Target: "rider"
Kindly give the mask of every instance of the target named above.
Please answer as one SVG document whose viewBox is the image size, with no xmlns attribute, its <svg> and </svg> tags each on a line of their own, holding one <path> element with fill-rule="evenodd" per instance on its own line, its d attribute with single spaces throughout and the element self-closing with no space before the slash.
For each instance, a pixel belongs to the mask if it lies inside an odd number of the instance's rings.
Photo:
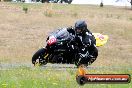
<svg viewBox="0 0 132 88">
<path fill-rule="evenodd" d="M 67 28 L 67 31 L 76 37 L 74 38 L 73 42 L 75 45 L 76 43 L 79 48 L 79 50 L 78 50 L 82 59 L 83 63 L 82 61 L 83 64 L 87 64 L 87 63 L 91 58 L 95 58 L 96 59 L 98 55 L 98 50 L 96 46 L 96 42 L 95 38 L 89 30 L 88 30 L 86 22 L 82 20 L 78 20 L 80 21 L 75 22 L 75 26 L 73 27 L 71 27 Z"/>
<path fill-rule="evenodd" d="M 88 54 L 87 58 L 83 58 L 87 61 L 86 62 L 90 60 L 90 58 L 97 58 L 98 54 L 98 51 L 96 46 L 96 42 L 95 38 L 89 30 L 88 30 L 86 22 L 82 20 L 80 20 L 75 23 L 74 31 L 75 29 L 75 33 L 76 39 L 75 37 L 76 40 L 79 44 L 79 46 L 83 54 L 84 53 L 86 56 L 86 52 L 84 52 L 83 52 L 85 48 L 87 52 L 88 51 L 89 54 Z"/>
</svg>

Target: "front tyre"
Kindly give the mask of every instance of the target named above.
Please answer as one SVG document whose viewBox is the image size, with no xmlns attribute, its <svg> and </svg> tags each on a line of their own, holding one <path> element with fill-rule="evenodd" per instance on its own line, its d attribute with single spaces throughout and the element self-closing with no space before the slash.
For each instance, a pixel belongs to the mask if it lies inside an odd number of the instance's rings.
<svg viewBox="0 0 132 88">
<path fill-rule="evenodd" d="M 32 60 L 32 65 L 33 63 L 35 67 L 36 64 L 42 65 L 46 65 L 47 63 L 46 57 L 45 56 L 47 55 L 46 50 L 45 48 L 42 48 L 40 49 L 33 55 Z"/>
</svg>

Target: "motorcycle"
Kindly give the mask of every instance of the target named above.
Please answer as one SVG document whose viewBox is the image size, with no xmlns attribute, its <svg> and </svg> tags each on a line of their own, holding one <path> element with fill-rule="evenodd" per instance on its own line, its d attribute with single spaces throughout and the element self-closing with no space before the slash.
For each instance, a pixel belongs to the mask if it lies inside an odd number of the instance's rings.
<svg viewBox="0 0 132 88">
<path fill-rule="evenodd" d="M 32 60 L 32 64 L 36 65 L 37 64 L 42 65 L 46 65 L 48 63 L 54 63 L 71 64 L 75 64 L 77 66 L 81 65 L 84 61 L 86 66 L 87 66 L 91 64 L 95 61 L 97 57 L 90 58 L 89 55 L 89 54 L 88 50 L 84 49 L 85 50 L 79 50 L 79 47 L 78 47 L 76 42 L 72 41 L 75 39 L 75 36 L 68 32 L 66 28 L 63 28 L 56 31 L 57 32 L 52 32 L 48 37 L 46 41 L 47 42 L 46 46 L 40 49 L 33 55 Z M 107 42 L 99 42 L 104 40 L 107 41 L 106 37 L 102 37 L 104 36 L 98 33 L 94 33 L 95 38 L 99 41 L 96 41 L 98 45 L 96 46 L 101 46 L 105 44 Z M 81 58 L 86 58 L 87 60 L 87 61 L 83 59 Z M 81 52 L 85 52 L 86 53 L 81 53 Z"/>
<path fill-rule="evenodd" d="M 80 53 L 79 51 L 79 47 L 74 44 L 71 44 L 74 42 L 71 40 L 74 40 L 75 36 L 69 33 L 66 28 L 61 28 L 63 29 L 58 30 L 55 32 L 51 33 L 48 37 L 46 41 L 47 41 L 47 43 L 46 47 L 40 49 L 34 54 L 32 58 L 32 62 L 34 65 L 38 63 L 41 65 L 46 65 L 48 63 L 60 63 L 65 64 L 63 63 L 72 64 L 76 64 L 74 65 L 78 66 L 83 62 L 85 62 L 80 59 L 84 57 L 89 55 L 88 51 L 84 54 Z M 92 63 L 96 60 L 96 58 L 92 59 L 92 57 L 87 63 L 87 65 Z M 82 50 L 85 51 L 87 50 Z"/>
</svg>

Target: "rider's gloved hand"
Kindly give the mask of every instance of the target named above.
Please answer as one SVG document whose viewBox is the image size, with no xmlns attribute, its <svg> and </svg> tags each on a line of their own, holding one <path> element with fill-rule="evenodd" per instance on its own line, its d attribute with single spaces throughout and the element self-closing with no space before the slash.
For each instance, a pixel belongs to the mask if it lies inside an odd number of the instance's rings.
<svg viewBox="0 0 132 88">
<path fill-rule="evenodd" d="M 67 27 L 67 30 L 71 30 L 72 29 L 73 31 L 74 27 L 70 26 L 71 27 Z"/>
<path fill-rule="evenodd" d="M 72 27 L 68 27 L 67 30 L 68 32 L 73 34 L 74 36 L 75 34 L 75 32 L 73 27 L 71 26 Z"/>
</svg>

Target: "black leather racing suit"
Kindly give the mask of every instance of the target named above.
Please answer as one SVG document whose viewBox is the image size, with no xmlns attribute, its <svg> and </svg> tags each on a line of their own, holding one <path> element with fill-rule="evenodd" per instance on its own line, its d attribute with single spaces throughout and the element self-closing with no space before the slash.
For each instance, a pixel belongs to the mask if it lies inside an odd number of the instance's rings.
<svg viewBox="0 0 132 88">
<path fill-rule="evenodd" d="M 81 35 L 76 35 L 76 41 L 80 44 L 78 44 L 80 48 L 80 50 L 79 50 L 81 54 L 84 59 L 84 65 L 86 61 L 86 63 L 92 58 L 97 58 L 98 54 L 98 50 L 96 46 L 96 42 L 95 38 L 89 30 L 86 30 L 85 33 L 84 33 Z"/>
<path fill-rule="evenodd" d="M 97 58 L 98 54 L 98 50 L 96 46 L 96 42 L 95 38 L 89 30 L 87 28 L 83 34 L 79 35 L 76 34 L 74 28 L 71 28 L 71 27 L 67 29 L 69 33 L 71 33 L 76 36 L 75 37 L 74 43 L 77 43 L 77 45 L 79 48 L 79 52 L 83 57 L 85 60 L 85 62 L 87 62 L 91 59 L 89 58 Z M 88 54 L 87 52 L 88 50 Z"/>
</svg>

